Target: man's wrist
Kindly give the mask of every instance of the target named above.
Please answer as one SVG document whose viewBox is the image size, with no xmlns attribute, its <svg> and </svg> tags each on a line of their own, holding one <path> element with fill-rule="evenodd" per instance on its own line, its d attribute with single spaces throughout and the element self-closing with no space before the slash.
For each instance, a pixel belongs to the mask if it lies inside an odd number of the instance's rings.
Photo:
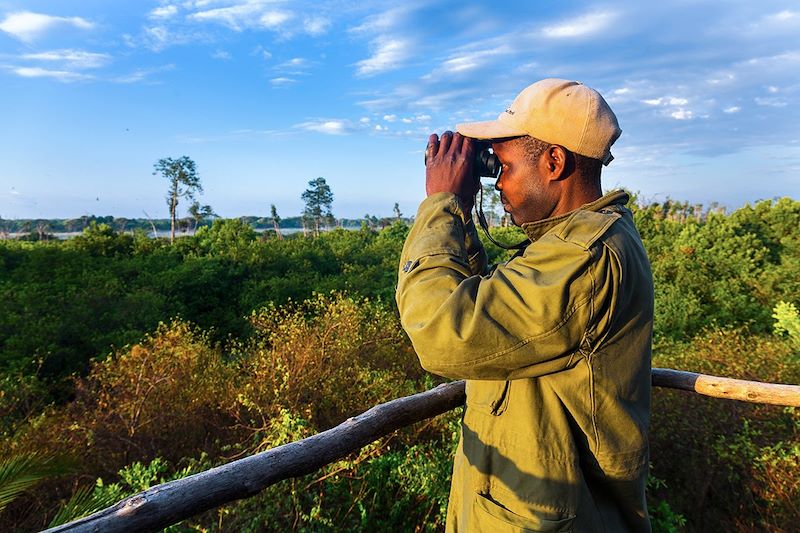
<svg viewBox="0 0 800 533">
<path fill-rule="evenodd" d="M 469 222 L 472 217 L 472 213 L 474 206 L 474 199 L 470 197 L 471 198 L 466 199 L 458 194 L 457 196 L 458 200 L 463 212 L 465 222 Z"/>
</svg>

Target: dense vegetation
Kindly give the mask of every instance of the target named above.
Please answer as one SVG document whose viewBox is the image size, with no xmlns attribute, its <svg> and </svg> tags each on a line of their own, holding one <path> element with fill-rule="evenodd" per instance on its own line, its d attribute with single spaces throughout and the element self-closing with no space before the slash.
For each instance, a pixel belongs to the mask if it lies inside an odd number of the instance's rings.
<svg viewBox="0 0 800 533">
<path fill-rule="evenodd" d="M 0 530 L 32 530 L 69 519 L 147 487 L 323 430 L 381 401 L 428 388 L 436 381 L 421 370 L 398 322 L 393 297 L 399 253 L 408 229 L 402 221 L 382 230 L 329 231 L 316 238 L 275 238 L 274 233 L 257 234 L 244 220 L 219 220 L 172 244 L 140 234 L 121 234 L 105 224 L 90 224 L 81 236 L 62 242 L 0 242 Z M 784 199 L 741 208 L 730 215 L 673 202 L 636 208 L 636 218 L 651 260 L 656 282 L 656 329 L 654 365 L 764 381 L 800 383 L 800 323 L 795 306 L 800 300 L 800 202 Z M 676 391 L 654 390 L 649 502 L 656 530 L 790 530 L 800 517 L 800 411 L 701 398 Z M 258 496 L 194 518 L 170 529 L 239 531 L 284 530 L 439 530 L 444 522 L 451 461 L 460 413 L 450 413 L 383 439 L 313 475 L 278 484 Z M 12 482 L 30 490 L 15 499 L 3 497 Z M 517 228 L 495 228 L 496 237 L 517 241 Z M 493 261 L 506 259 L 506 251 L 486 245 Z"/>
</svg>

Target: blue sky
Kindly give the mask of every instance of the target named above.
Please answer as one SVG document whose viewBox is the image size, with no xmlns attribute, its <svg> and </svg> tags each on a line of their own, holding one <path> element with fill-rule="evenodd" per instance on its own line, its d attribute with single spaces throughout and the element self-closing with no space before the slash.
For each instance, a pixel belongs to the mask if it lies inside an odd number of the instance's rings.
<svg viewBox="0 0 800 533">
<path fill-rule="evenodd" d="M 425 193 L 422 154 L 428 134 L 453 128 L 458 121 L 494 119 L 523 87 L 546 76 L 577 79 L 601 91 L 617 114 L 624 133 L 613 149 L 616 159 L 604 171 L 604 187 L 626 186 L 649 200 L 676 199 L 707 203 L 715 200 L 731 207 L 778 196 L 800 196 L 800 3 L 789 1 L 534 2 L 427 1 L 423 2 L 234 0 L 142 1 L 0 1 L 0 216 L 8 218 L 98 215 L 167 217 L 165 181 L 151 172 L 158 158 L 187 155 L 195 159 L 205 190 L 202 200 L 223 216 L 266 215 L 274 202 L 283 217 L 301 212 L 300 196 L 310 180 L 322 175 L 333 188 L 335 216 L 389 215 L 395 202 L 410 216 Z"/>
</svg>

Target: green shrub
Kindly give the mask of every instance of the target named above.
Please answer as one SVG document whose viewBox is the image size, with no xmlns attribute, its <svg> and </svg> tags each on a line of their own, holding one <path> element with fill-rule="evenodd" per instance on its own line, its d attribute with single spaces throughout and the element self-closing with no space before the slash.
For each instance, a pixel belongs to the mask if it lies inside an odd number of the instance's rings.
<svg viewBox="0 0 800 533">
<path fill-rule="evenodd" d="M 773 328 L 776 335 L 786 335 L 789 341 L 798 353 L 800 350 L 800 315 L 794 304 L 781 301 L 774 307 L 772 316 L 776 321 Z"/>
</svg>

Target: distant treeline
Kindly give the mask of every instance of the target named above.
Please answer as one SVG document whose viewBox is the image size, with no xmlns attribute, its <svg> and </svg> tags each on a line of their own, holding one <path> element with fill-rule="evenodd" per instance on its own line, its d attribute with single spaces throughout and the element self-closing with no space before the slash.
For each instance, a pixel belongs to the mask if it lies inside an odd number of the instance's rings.
<svg viewBox="0 0 800 533">
<path fill-rule="evenodd" d="M 170 227 L 170 218 L 153 219 L 87 215 L 78 218 L 54 219 L 0 219 L 0 238 L 4 234 L 16 234 L 49 235 L 57 233 L 74 233 L 81 232 L 93 224 L 106 224 L 117 232 L 130 232 L 137 231 L 152 232 L 153 228 L 159 231 L 168 231 Z M 373 229 L 387 227 L 398 219 L 394 217 L 380 217 L 368 215 L 358 219 L 338 218 L 330 226 L 348 229 L 356 229 L 364 225 Z M 236 218 L 257 230 L 273 229 L 274 225 L 272 217 L 242 216 Z M 303 216 L 294 216 L 280 219 L 280 228 L 296 230 L 303 228 Z M 181 230 L 195 229 L 195 221 L 190 218 L 179 219 L 179 226 Z M 196 227 L 211 226 L 214 220 L 205 220 L 197 223 Z M 406 222 L 410 220 L 406 218 L 400 219 Z"/>
</svg>

